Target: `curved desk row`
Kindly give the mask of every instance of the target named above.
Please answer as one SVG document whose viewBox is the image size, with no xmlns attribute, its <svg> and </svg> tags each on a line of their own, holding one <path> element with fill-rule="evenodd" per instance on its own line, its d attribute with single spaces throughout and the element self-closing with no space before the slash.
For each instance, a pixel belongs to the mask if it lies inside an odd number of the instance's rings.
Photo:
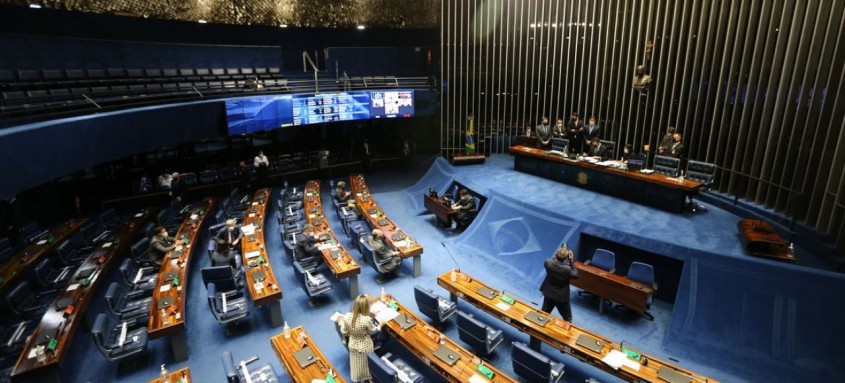
<svg viewBox="0 0 845 383">
<path fill-rule="evenodd" d="M 271 189 L 261 189 L 256 192 L 247 210 L 242 227 L 250 227 L 253 232 L 244 236 L 241 242 L 241 255 L 245 272 L 245 279 L 250 296 L 255 306 L 265 306 L 269 309 L 272 326 L 277 327 L 282 325 L 281 301 L 282 297 L 282 291 L 272 269 L 264 242 L 264 224 L 266 207 L 271 195 Z"/>
<path fill-rule="evenodd" d="M 59 366 L 69 351 L 72 339 L 78 327 L 88 316 L 87 308 L 92 298 L 97 292 L 101 282 L 115 263 L 125 255 L 135 236 L 142 228 L 146 222 L 154 217 L 158 209 L 151 208 L 140 212 L 116 229 L 107 241 L 98 245 L 79 267 L 68 282 L 68 286 L 59 292 L 47 310 L 38 326 L 30 337 L 11 374 L 12 380 L 29 379 L 36 379 L 40 381 L 59 381 L 58 372 Z"/>
<path fill-rule="evenodd" d="M 284 334 L 279 334 L 271 338 L 272 347 L 292 382 L 297 383 L 311 383 L 315 380 L 319 381 L 326 380 L 329 374 L 336 383 L 345 383 L 346 381 L 337 371 L 308 335 L 302 326 L 298 326 L 289 331 L 288 338 Z"/>
<path fill-rule="evenodd" d="M 350 177 L 350 183 L 356 204 L 360 211 L 362 216 L 368 223 L 371 229 L 380 229 L 384 234 L 386 239 L 387 245 L 398 252 L 402 258 L 406 258 L 413 257 L 413 274 L 416 279 L 421 273 L 421 255 L 423 252 L 423 246 L 417 242 L 398 227 L 384 212 L 373 199 L 365 182 L 363 175 L 359 174 L 352 174 Z"/>
<path fill-rule="evenodd" d="M 361 272 L 360 267 L 344 246 L 340 242 L 331 229 L 325 216 L 321 201 L 320 186 L 320 181 L 316 180 L 311 180 L 306 183 L 304 201 L 305 213 L 307 217 L 307 222 L 314 226 L 315 234 L 319 236 L 327 236 L 330 238 L 329 243 L 319 246 L 326 264 L 337 280 L 349 278 L 350 299 L 354 299 L 359 294 L 358 280 L 358 276 Z"/>
<path fill-rule="evenodd" d="M 156 287 L 153 293 L 148 326 L 149 338 L 154 339 L 169 336 L 176 362 L 188 359 L 185 320 L 185 299 L 188 270 L 195 245 L 206 218 L 213 215 L 212 209 L 217 205 L 214 199 L 209 198 L 198 203 L 191 207 L 190 213 L 183 221 L 174 238 L 186 240 L 185 244 L 170 252 L 165 256 L 158 277 Z"/>
</svg>

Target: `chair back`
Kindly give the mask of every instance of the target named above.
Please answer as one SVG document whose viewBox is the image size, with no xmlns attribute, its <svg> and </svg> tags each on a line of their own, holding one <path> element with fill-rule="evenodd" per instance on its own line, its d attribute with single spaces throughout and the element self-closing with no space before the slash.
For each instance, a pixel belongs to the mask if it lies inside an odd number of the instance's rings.
<svg viewBox="0 0 845 383">
<path fill-rule="evenodd" d="M 5 237 L 0 237 L 0 251 L 3 251 L 11 248 L 11 242 L 9 238 Z"/>
<path fill-rule="evenodd" d="M 34 297 L 32 289 L 29 283 L 25 281 L 18 284 L 7 293 L 5 298 L 10 309 L 19 315 L 22 313 L 22 307 L 26 302 Z"/>
<path fill-rule="evenodd" d="M 103 211 L 100 215 L 100 220 L 104 226 L 110 226 L 116 223 L 119 219 L 116 210 L 112 208 Z"/>
<path fill-rule="evenodd" d="M 569 142 L 569 140 L 564 138 L 552 138 L 551 146 L 552 150 L 554 150 L 563 152 L 568 146 Z"/>
<path fill-rule="evenodd" d="M 51 257 L 43 257 L 38 263 L 35 267 L 34 271 L 36 278 L 41 285 L 45 286 L 49 284 L 48 277 L 51 272 L 54 261 Z"/>
<path fill-rule="evenodd" d="M 415 300 L 418 306 L 419 311 L 433 320 L 437 324 L 443 323 L 440 317 L 438 297 L 431 291 L 423 288 L 418 285 L 414 285 L 414 292 Z"/>
<path fill-rule="evenodd" d="M 526 344 L 519 342 L 512 342 L 513 347 L 511 353 L 513 369 L 516 374 L 528 381 L 533 382 L 549 382 L 551 379 L 551 360 L 542 354 L 531 349 Z"/>
<path fill-rule="evenodd" d="M 610 271 L 615 269 L 615 255 L 613 252 L 603 249 L 599 248 L 595 250 L 591 263 L 594 266 L 606 271 Z"/>
<path fill-rule="evenodd" d="M 227 265 L 222 266 L 208 267 L 201 269 L 202 280 L 209 290 L 211 284 L 216 284 L 217 289 L 224 291 L 229 291 L 238 290 L 237 284 L 235 278 L 232 268 Z"/>
<path fill-rule="evenodd" d="M 106 342 L 108 328 L 107 313 L 101 313 L 96 316 L 91 329 L 91 333 L 94 339 L 96 345 L 99 350 L 106 358 L 110 358 L 111 348 Z"/>
<path fill-rule="evenodd" d="M 459 338 L 470 345 L 475 350 L 487 350 L 487 326 L 474 318 L 470 314 L 457 310 L 458 317 L 457 321 L 459 336 Z"/>
<path fill-rule="evenodd" d="M 378 383 L 394 383 L 398 382 L 398 375 L 396 371 L 391 368 L 377 355 L 373 352 L 368 354 L 368 365 L 373 382 Z"/>
<path fill-rule="evenodd" d="M 652 266 L 648 264 L 640 262 L 632 262 L 628 271 L 627 276 L 630 279 L 644 284 L 648 286 L 654 286 L 654 270 Z"/>
<path fill-rule="evenodd" d="M 693 180 L 706 185 L 712 184 L 716 167 L 714 164 L 691 160 L 689 160 L 687 164 L 687 170 L 686 177 Z"/>
<path fill-rule="evenodd" d="M 615 155 L 616 143 L 615 141 L 603 140 L 599 140 L 606 149 L 606 153 L 607 153 L 605 157 L 612 159 L 616 158 Z"/>
<path fill-rule="evenodd" d="M 13 251 L 11 247 L 9 247 L 1 250 L 0 251 L 0 263 L 4 263 L 8 261 L 9 259 L 13 255 Z"/>
<path fill-rule="evenodd" d="M 170 219 L 172 216 L 172 210 L 167 208 L 162 208 L 158 213 L 156 217 L 159 224 L 162 225 L 166 224 Z"/>
<path fill-rule="evenodd" d="M 38 232 L 39 228 L 38 224 L 34 222 L 30 222 L 20 227 L 19 232 L 20 236 L 29 242 L 30 237 Z"/>
<path fill-rule="evenodd" d="M 109 286 L 107 290 L 104 298 L 108 307 L 111 312 L 117 312 L 118 307 L 117 306 L 118 303 L 120 286 L 117 282 L 112 282 Z"/>
<path fill-rule="evenodd" d="M 235 366 L 232 354 L 228 351 L 224 351 L 221 357 L 224 370 L 227 379 L 227 383 L 240 383 L 240 378 L 236 366 Z"/>
<path fill-rule="evenodd" d="M 56 254 L 58 258 L 64 261 L 69 260 L 74 250 L 72 245 L 69 240 L 65 240 L 59 244 L 55 249 Z"/>
<path fill-rule="evenodd" d="M 653 169 L 656 173 L 667 175 L 671 177 L 676 177 L 678 174 L 680 166 L 680 159 L 672 157 L 660 155 L 656 155 L 654 160 L 654 164 Z"/>
</svg>

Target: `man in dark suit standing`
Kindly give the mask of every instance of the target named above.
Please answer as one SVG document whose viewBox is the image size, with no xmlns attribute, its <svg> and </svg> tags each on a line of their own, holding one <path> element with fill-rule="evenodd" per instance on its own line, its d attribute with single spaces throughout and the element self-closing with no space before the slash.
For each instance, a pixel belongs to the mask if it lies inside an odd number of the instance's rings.
<svg viewBox="0 0 845 383">
<path fill-rule="evenodd" d="M 667 150 L 669 156 L 676 158 L 682 158 L 684 151 L 684 146 L 682 142 L 682 135 L 679 133 L 675 133 L 673 136 L 673 143 L 668 146 Z"/>
<path fill-rule="evenodd" d="M 595 138 L 601 139 L 601 127 L 597 123 L 596 116 L 590 116 L 588 120 L 588 124 L 584 127 L 583 134 L 583 138 L 585 143 L 591 142 Z"/>
<path fill-rule="evenodd" d="M 577 112 L 573 112 L 570 119 L 567 123 L 567 137 L 569 140 L 569 150 L 576 153 L 584 152 L 586 143 L 583 139 L 584 125 L 583 121 L 579 119 L 579 116 Z"/>
<path fill-rule="evenodd" d="M 537 144 L 539 148 L 548 148 L 551 140 L 552 135 L 552 131 L 547 117 L 543 116 L 539 125 L 535 128 L 535 133 L 538 140 L 538 144 Z"/>
<path fill-rule="evenodd" d="M 552 309 L 556 307 L 564 320 L 568 322 L 572 322 L 572 316 L 570 302 L 570 279 L 578 278 L 578 273 L 573 264 L 573 253 L 565 245 L 556 251 L 554 257 L 546 260 L 544 266 L 546 270 L 547 274 L 540 288 L 540 290 L 544 297 L 542 305 L 542 311 L 551 313 Z"/>
</svg>

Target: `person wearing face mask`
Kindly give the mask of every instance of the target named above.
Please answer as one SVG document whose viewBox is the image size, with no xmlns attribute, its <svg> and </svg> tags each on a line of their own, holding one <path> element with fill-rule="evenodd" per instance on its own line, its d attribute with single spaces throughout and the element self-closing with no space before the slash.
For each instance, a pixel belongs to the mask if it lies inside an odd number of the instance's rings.
<svg viewBox="0 0 845 383">
<path fill-rule="evenodd" d="M 682 142 L 682 135 L 679 133 L 675 133 L 673 136 L 673 143 L 667 148 L 669 156 L 677 158 L 681 158 L 684 152 L 684 146 Z"/>
<path fill-rule="evenodd" d="M 241 238 L 242 240 L 243 235 L 242 231 L 236 225 L 236 221 L 233 219 L 228 219 L 226 222 L 226 226 L 222 228 L 216 233 L 215 238 L 218 243 L 225 243 L 232 247 L 239 245 Z"/>
<path fill-rule="evenodd" d="M 553 129 L 553 136 L 556 138 L 566 138 L 566 129 L 563 118 L 558 118 L 555 125 Z"/>
<path fill-rule="evenodd" d="M 549 121 L 547 117 L 543 116 L 540 123 L 535 130 L 536 136 L 538 140 L 538 147 L 543 148 L 548 148 L 550 143 L 552 134 L 551 132 L 551 128 L 549 125 Z"/>
<path fill-rule="evenodd" d="M 585 149 L 585 142 L 583 136 L 584 126 L 583 121 L 580 120 L 577 112 L 573 112 L 567 124 L 566 130 L 569 141 L 569 145 L 570 151 L 577 153 L 583 152 Z"/>
<path fill-rule="evenodd" d="M 153 263 L 161 267 L 164 258 L 167 253 L 173 250 L 178 246 L 182 245 L 183 241 L 169 236 L 165 227 L 160 226 L 155 229 L 155 233 L 151 239 L 149 251 L 149 256 Z"/>
<path fill-rule="evenodd" d="M 634 154 L 633 152 L 633 148 L 632 144 L 626 144 L 623 148 L 622 157 L 621 155 L 620 161 L 623 163 L 627 163 L 629 159 L 633 158 Z"/>
<path fill-rule="evenodd" d="M 584 143 L 590 142 L 596 138 L 601 139 L 601 130 L 600 126 L 595 122 L 597 121 L 595 116 L 590 116 L 588 120 L 588 124 L 584 128 L 582 131 Z"/>
</svg>

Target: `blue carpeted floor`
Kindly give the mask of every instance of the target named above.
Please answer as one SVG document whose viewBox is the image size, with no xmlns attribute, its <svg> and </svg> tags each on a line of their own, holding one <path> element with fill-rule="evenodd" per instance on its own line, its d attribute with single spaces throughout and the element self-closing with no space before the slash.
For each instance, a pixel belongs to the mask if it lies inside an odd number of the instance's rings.
<svg viewBox="0 0 845 383">
<path fill-rule="evenodd" d="M 543 275 L 542 262 L 562 240 L 576 245 L 580 234 L 587 234 L 694 263 L 707 263 L 697 257 L 717 255 L 726 259 L 740 259 L 753 265 L 764 261 L 748 260 L 736 236 L 737 217 L 712 206 L 707 214 L 675 215 L 514 171 L 511 156 L 491 156 L 484 165 L 455 168 L 438 163 L 441 175 L 429 175 L 423 183 L 417 183 L 433 162 L 420 163 L 412 172 L 385 172 L 366 177 L 374 198 L 398 225 L 424 245 L 421 278 L 413 279 L 410 259 L 404 262 L 399 278 L 377 285 L 373 268 L 362 264 L 360 292 L 378 294 L 382 287 L 416 311 L 412 288 L 416 283 L 446 295 L 436 284 L 436 276 L 455 267 L 444 246 L 455 256 L 460 268 L 477 278 L 538 304 L 542 299 L 537 289 Z M 166 339 L 151 340 L 148 353 L 133 362 L 108 364 L 94 346 L 90 334 L 79 331 L 72 344 L 72 355 L 64 362 L 62 374 L 66 382 L 145 382 L 157 376 L 159 365 L 166 364 L 171 371 L 189 365 L 195 382 L 225 382 L 220 356 L 223 351 L 231 351 L 237 361 L 255 355 L 274 366 L 283 381 L 288 380 L 270 345 L 269 338 L 281 332 L 281 328 L 272 328 L 266 311 L 254 308 L 248 320 L 226 332 L 209 313 L 199 270 L 210 263 L 204 251 L 194 252 L 188 286 L 187 317 L 189 360 L 175 364 Z M 573 323 L 666 360 L 674 357 L 682 367 L 723 382 L 800 381 L 793 375 L 750 356 L 746 360 L 698 346 L 708 334 L 698 334 L 697 322 L 688 318 L 706 314 L 694 303 L 697 269 L 685 264 L 685 284 L 680 293 L 694 298 L 680 299 L 674 305 L 657 300 L 652 308 L 654 322 L 611 309 L 599 316 L 595 301 L 573 294 Z M 302 325 L 343 376 L 349 377 L 348 355 L 340 343 L 329 318 L 334 311 L 349 311 L 348 282 L 334 280 L 328 271 L 324 272 L 334 285 L 334 290 L 310 306 L 283 250 L 274 215 L 269 214 L 265 232 L 272 267 L 281 281 L 284 297 L 282 304 L 283 317 L 292 327 Z M 435 228 L 433 215 L 419 214 L 419 186 L 429 181 L 443 189 L 442 177 L 452 178 L 489 198 L 474 224 L 463 234 Z M 510 341 L 528 342 L 527 336 L 460 301 L 460 309 L 472 312 L 488 324 L 505 330 L 507 340 L 490 359 L 492 364 L 514 377 L 510 360 Z M 590 376 L 607 383 L 620 380 L 544 345 L 543 353 L 566 364 L 565 382 L 582 382 Z M 430 383 L 441 379 L 392 342 L 387 348 L 413 362 Z M 335 214 L 326 214 L 337 236 L 345 238 Z M 90 308 L 93 313 L 105 311 L 101 300 L 105 287 Z M 457 340 L 457 330 L 454 321 L 445 327 L 446 335 Z M 681 326 L 676 340 L 666 339 L 672 326 Z M 326 184 L 321 192 L 324 202 L 331 197 Z M 358 250 L 350 250 L 358 258 Z"/>
</svg>

